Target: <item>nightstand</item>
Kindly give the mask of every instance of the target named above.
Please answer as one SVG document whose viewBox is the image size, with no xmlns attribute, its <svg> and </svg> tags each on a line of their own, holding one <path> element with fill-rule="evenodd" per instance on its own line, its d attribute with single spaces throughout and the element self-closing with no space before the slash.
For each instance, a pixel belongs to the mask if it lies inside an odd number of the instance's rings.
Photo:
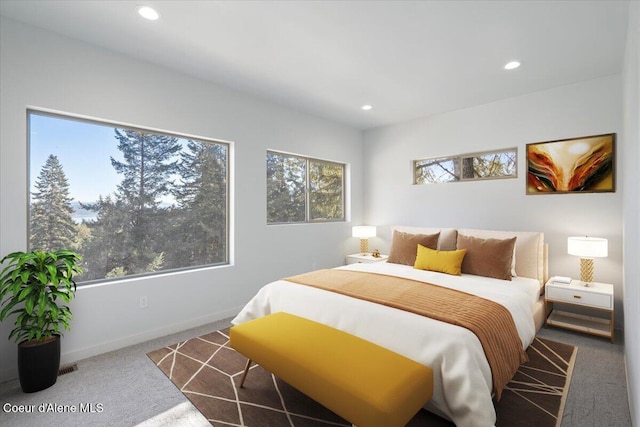
<svg viewBox="0 0 640 427">
<path fill-rule="evenodd" d="M 346 260 L 346 264 L 365 263 L 370 263 L 383 262 L 388 259 L 388 255 L 382 255 L 379 257 L 374 257 L 370 254 L 353 254 L 351 255 L 347 255 Z"/>
<path fill-rule="evenodd" d="M 547 307 L 546 312 L 551 311 L 547 319 L 546 324 L 609 338 L 613 344 L 614 338 L 614 292 L 612 284 L 593 282 L 586 288 L 580 280 L 572 280 L 570 284 L 553 283 L 551 279 L 545 286 L 545 303 Z M 609 318 L 584 315 L 560 310 L 553 307 L 557 304 L 574 306 L 606 313 Z"/>
</svg>

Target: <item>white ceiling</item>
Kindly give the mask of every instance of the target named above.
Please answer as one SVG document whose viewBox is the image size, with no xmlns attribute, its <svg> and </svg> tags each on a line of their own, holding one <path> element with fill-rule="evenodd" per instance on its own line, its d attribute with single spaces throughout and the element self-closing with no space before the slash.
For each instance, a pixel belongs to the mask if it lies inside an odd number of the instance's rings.
<svg viewBox="0 0 640 427">
<path fill-rule="evenodd" d="M 426 115 L 458 109 L 608 75 L 621 73 L 628 15 L 628 1 L 230 1 L 103 1 L 24 1 L 0 0 L 0 15 L 78 39 L 307 112 L 363 129 L 395 123 Z M 137 13 L 137 5 L 150 5 L 160 13 L 160 19 L 154 22 L 143 20 Z M 512 58 L 523 62 L 518 70 L 506 71 L 501 67 Z M 374 105 L 371 111 L 361 111 L 362 104 Z"/>
</svg>

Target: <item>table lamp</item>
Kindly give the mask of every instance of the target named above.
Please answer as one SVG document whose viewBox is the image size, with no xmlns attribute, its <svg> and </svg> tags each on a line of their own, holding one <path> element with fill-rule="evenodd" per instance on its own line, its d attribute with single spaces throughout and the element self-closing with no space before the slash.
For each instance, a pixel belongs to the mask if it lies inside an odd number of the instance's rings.
<svg viewBox="0 0 640 427">
<path fill-rule="evenodd" d="M 376 236 L 376 226 L 352 226 L 352 236 L 360 238 L 360 251 L 362 255 L 368 254 L 368 238 Z"/>
<path fill-rule="evenodd" d="M 608 239 L 591 237 L 569 237 L 567 242 L 568 254 L 581 257 L 580 269 L 581 273 L 580 279 L 584 284 L 584 286 L 589 286 L 589 283 L 593 282 L 593 271 L 594 269 L 593 258 L 598 257 L 607 257 L 608 253 Z"/>
</svg>

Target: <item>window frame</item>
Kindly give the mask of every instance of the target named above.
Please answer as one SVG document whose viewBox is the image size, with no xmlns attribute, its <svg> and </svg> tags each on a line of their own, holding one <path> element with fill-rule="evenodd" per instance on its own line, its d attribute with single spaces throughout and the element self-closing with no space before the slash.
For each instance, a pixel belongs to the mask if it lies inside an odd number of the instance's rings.
<svg viewBox="0 0 640 427">
<path fill-rule="evenodd" d="M 27 107 L 26 114 L 27 166 L 26 170 L 27 176 L 26 243 L 27 250 L 31 250 L 31 221 L 32 199 L 31 192 L 32 188 L 31 171 L 32 166 L 31 161 L 31 116 L 36 115 L 123 130 L 131 130 L 136 132 L 156 134 L 185 140 L 222 145 L 226 147 L 225 179 L 226 185 L 225 210 L 225 219 L 224 232 L 226 237 L 224 261 L 215 263 L 165 269 L 158 271 L 130 274 L 124 276 L 97 278 L 99 279 L 82 280 L 81 276 L 77 277 L 77 285 L 83 287 L 91 285 L 115 283 L 138 278 L 163 275 L 232 265 L 232 253 L 233 241 L 231 221 L 232 203 L 233 197 L 232 190 L 234 186 L 231 181 L 233 164 L 233 142 L 183 133 L 163 130 L 107 120 L 78 115 L 70 113 Z"/>
<path fill-rule="evenodd" d="M 482 151 L 478 152 L 447 156 L 441 156 L 417 159 L 412 161 L 412 167 L 413 185 L 443 184 L 457 182 L 483 181 L 488 180 L 512 179 L 518 177 L 518 151 L 517 147 L 513 147 L 503 149 Z M 464 161 L 489 155 L 498 155 L 504 153 L 514 153 L 514 173 L 510 175 L 498 175 L 479 177 L 464 177 Z M 448 181 L 430 182 L 418 182 L 418 164 L 421 162 L 426 162 L 431 160 L 435 160 L 444 162 L 449 161 L 453 162 L 455 167 L 459 171 L 459 175 L 454 175 L 454 179 Z"/>
<path fill-rule="evenodd" d="M 287 225 L 304 224 L 323 223 L 346 222 L 347 214 L 346 210 L 347 206 L 346 200 L 347 164 L 345 163 L 286 152 L 270 149 L 266 149 L 266 157 L 270 154 L 299 159 L 305 161 L 305 220 L 293 222 L 270 222 L 268 211 L 266 214 L 266 221 L 267 225 Z M 342 216 L 338 219 L 310 219 L 311 214 L 310 191 L 311 181 L 310 166 L 311 162 L 329 165 L 338 166 L 342 168 L 341 185 L 341 204 Z M 268 181 L 266 182 L 267 192 L 267 206 L 268 204 Z"/>
</svg>

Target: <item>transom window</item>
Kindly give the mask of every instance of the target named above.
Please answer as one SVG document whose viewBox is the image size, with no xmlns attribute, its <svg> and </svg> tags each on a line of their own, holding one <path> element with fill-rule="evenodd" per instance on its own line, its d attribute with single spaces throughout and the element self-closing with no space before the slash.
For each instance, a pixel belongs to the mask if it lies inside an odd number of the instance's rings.
<svg viewBox="0 0 640 427">
<path fill-rule="evenodd" d="M 272 151 L 268 151 L 266 160 L 267 166 L 267 224 L 278 224 L 313 222 L 345 221 L 345 164 Z"/>
<path fill-rule="evenodd" d="M 204 266 L 226 264 L 229 258 L 228 196 L 229 182 L 229 143 L 220 142 L 28 110 L 30 163 L 29 217 L 29 248 L 50 251 L 64 249 L 76 250 L 83 258 L 84 273 L 77 277 L 79 284 Z"/>
<path fill-rule="evenodd" d="M 517 148 L 503 150 L 444 157 L 414 160 L 414 184 L 425 184 L 503 178 L 517 178 Z"/>
</svg>

